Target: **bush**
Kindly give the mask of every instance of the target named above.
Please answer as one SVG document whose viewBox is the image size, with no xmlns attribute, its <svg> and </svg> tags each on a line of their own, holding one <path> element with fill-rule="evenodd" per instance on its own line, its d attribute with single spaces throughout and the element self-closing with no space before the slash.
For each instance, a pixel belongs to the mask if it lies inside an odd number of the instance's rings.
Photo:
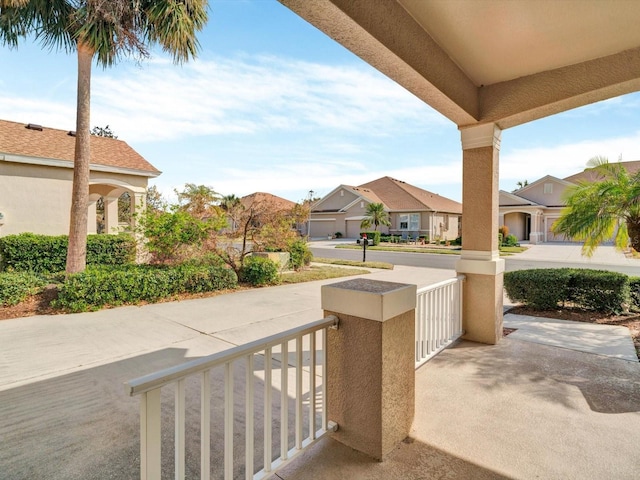
<svg viewBox="0 0 640 480">
<path fill-rule="evenodd" d="M 504 273 L 504 286 L 509 297 L 513 301 L 525 303 L 535 309 L 541 310 L 545 310 L 557 308 L 558 304 L 568 298 L 568 288 L 570 277 L 570 269 L 533 269 L 508 272 Z"/>
<path fill-rule="evenodd" d="M 279 279 L 278 267 L 275 262 L 267 258 L 252 256 L 248 256 L 245 260 L 240 272 L 240 280 L 255 286 L 273 284 L 277 283 Z"/>
<path fill-rule="evenodd" d="M 360 238 L 363 238 L 363 235 L 366 234 L 368 240 L 373 240 L 373 245 L 375 246 L 379 244 L 380 242 L 381 236 L 381 232 L 377 231 L 365 231 L 360 233 Z"/>
<path fill-rule="evenodd" d="M 310 264 L 313 257 L 311 252 L 308 247 L 307 243 L 303 239 L 298 239 L 290 243 L 288 250 L 290 254 L 290 259 L 289 261 L 291 269 L 298 270 Z"/>
<path fill-rule="evenodd" d="M 524 303 L 535 309 L 544 310 L 557 308 L 559 303 L 571 302 L 578 307 L 600 311 L 618 313 L 623 310 L 623 304 L 629 302 L 629 279 L 626 275 L 614 272 L 592 270 L 588 269 L 542 269 L 524 270 L 504 273 L 504 285 L 510 300 Z"/>
<path fill-rule="evenodd" d="M 38 235 L 30 233 L 23 233 L 18 235 L 11 235 L 0 238 L 0 270 L 30 271 L 37 273 L 52 273 L 65 271 L 68 240 L 66 235 L 56 236 Z M 120 265 L 132 262 L 135 258 L 135 241 L 130 235 L 88 235 L 87 240 L 87 265 Z"/>
<path fill-rule="evenodd" d="M 15 305 L 25 300 L 31 295 L 38 293 L 46 283 L 41 277 L 29 272 L 5 272 L 0 274 L 0 306 L 6 306 Z"/>
<path fill-rule="evenodd" d="M 342 233 L 338 231 L 339 232 L 335 232 L 334 237 L 338 239 L 341 238 L 342 238 L 343 234 Z"/>
<path fill-rule="evenodd" d="M 453 245 L 461 246 L 462 244 L 462 236 L 458 237 L 450 243 Z"/>
<path fill-rule="evenodd" d="M 503 246 L 510 246 L 510 247 L 519 245 L 518 244 L 517 236 L 513 235 L 508 235 L 504 238 L 503 242 Z"/>
<path fill-rule="evenodd" d="M 69 275 L 59 290 L 58 299 L 52 304 L 56 307 L 75 312 L 94 310 L 106 305 L 112 306 L 143 301 L 152 302 L 181 293 L 198 293 L 237 287 L 237 277 L 232 270 L 215 265 L 201 265 L 185 264 L 176 266 L 163 266 L 133 265 L 107 268 L 101 267 L 92 267 L 83 272 Z"/>
</svg>

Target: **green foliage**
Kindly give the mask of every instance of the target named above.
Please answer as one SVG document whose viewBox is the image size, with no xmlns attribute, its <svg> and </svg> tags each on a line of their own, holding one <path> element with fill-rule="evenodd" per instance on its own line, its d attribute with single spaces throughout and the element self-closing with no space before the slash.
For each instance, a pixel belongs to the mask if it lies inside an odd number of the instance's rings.
<svg viewBox="0 0 640 480">
<path fill-rule="evenodd" d="M 506 236 L 503 241 L 502 246 L 512 247 L 513 246 L 517 246 L 518 242 L 517 237 L 511 234 Z"/>
<path fill-rule="evenodd" d="M 23 301 L 29 296 L 38 293 L 46 283 L 43 278 L 38 275 L 28 272 L 4 272 L 0 274 L 0 306 L 8 306 L 17 304 Z"/>
<path fill-rule="evenodd" d="M 590 182 L 584 181 L 573 187 L 568 188 L 565 193 L 566 208 L 562 212 L 561 216 L 552 227 L 553 233 L 565 235 L 570 238 L 584 242 L 583 253 L 590 257 L 599 244 L 613 239 L 617 248 L 624 249 L 629 243 L 636 251 L 640 250 L 640 192 L 640 171 L 630 174 L 622 163 L 609 163 L 605 157 L 594 157 L 589 162 L 587 171 L 598 180 Z"/>
<path fill-rule="evenodd" d="M 343 234 L 342 233 L 338 231 L 339 232 L 335 232 L 334 237 L 338 239 L 343 237 Z"/>
<path fill-rule="evenodd" d="M 389 217 L 388 212 L 386 212 L 383 203 L 372 203 L 367 205 L 365 216 L 361 223 L 361 228 L 369 228 L 373 225 L 376 232 L 379 225 L 390 226 L 391 224 Z"/>
<path fill-rule="evenodd" d="M 163 266 L 133 265 L 107 268 L 101 267 L 89 268 L 83 272 L 69 275 L 59 290 L 58 299 L 54 301 L 53 306 L 73 312 L 95 310 L 106 305 L 114 306 L 124 304 L 145 302 L 154 302 L 160 299 L 183 293 L 200 293 L 237 287 L 237 277 L 232 270 L 215 265 L 204 265 L 184 264 L 176 266 Z"/>
<path fill-rule="evenodd" d="M 462 236 L 458 237 L 450 243 L 452 243 L 452 245 L 456 245 L 461 246 L 462 244 Z"/>
<path fill-rule="evenodd" d="M 364 234 L 366 234 L 368 240 L 373 240 L 373 245 L 375 246 L 379 244 L 381 239 L 381 232 L 377 231 L 362 231 L 364 232 L 360 232 L 360 238 L 362 238 Z"/>
<path fill-rule="evenodd" d="M 559 303 L 570 302 L 579 307 L 599 311 L 619 313 L 623 308 L 623 304 L 628 302 L 630 293 L 629 284 L 629 279 L 626 275 L 614 272 L 592 270 L 588 269 L 563 269 L 537 269 L 508 272 L 504 274 L 504 284 L 507 294 L 512 301 L 522 302 L 536 309 L 545 310 L 558 308 Z"/>
<path fill-rule="evenodd" d="M 53 273 L 65 270 L 68 240 L 66 235 L 56 236 L 38 235 L 30 233 L 17 234 L 0 238 L 0 270 L 10 269 L 18 271 L 29 271 L 39 273 Z M 87 263 L 91 265 L 120 265 L 132 262 L 135 258 L 135 241 L 130 235 L 88 235 L 87 240 Z"/>
<path fill-rule="evenodd" d="M 290 267 L 297 271 L 304 267 L 309 265 L 312 261 L 313 255 L 309 249 L 307 243 L 302 239 L 296 239 L 295 241 L 291 242 L 288 248 L 290 255 Z"/>
<path fill-rule="evenodd" d="M 173 211 L 154 211 L 148 210 L 140 219 L 141 232 L 147 240 L 146 247 L 153 256 L 156 263 L 167 263 L 179 260 L 186 247 L 198 247 L 214 232 L 226 224 L 222 217 L 215 217 L 200 219 L 184 210 L 174 208 Z"/>
<path fill-rule="evenodd" d="M 240 280 L 255 286 L 274 284 L 278 283 L 279 278 L 278 267 L 275 262 L 267 258 L 254 256 L 250 256 L 246 258 L 240 271 Z"/>
</svg>

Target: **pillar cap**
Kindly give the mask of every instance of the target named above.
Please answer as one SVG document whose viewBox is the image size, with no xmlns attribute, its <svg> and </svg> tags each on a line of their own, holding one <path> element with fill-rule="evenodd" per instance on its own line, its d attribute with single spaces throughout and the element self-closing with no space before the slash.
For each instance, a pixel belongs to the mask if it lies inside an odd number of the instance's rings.
<svg viewBox="0 0 640 480">
<path fill-rule="evenodd" d="M 411 310 L 415 309 L 416 303 L 417 286 L 415 285 L 358 278 L 328 285 L 322 286 L 322 308 L 326 311 L 383 322 Z"/>
</svg>

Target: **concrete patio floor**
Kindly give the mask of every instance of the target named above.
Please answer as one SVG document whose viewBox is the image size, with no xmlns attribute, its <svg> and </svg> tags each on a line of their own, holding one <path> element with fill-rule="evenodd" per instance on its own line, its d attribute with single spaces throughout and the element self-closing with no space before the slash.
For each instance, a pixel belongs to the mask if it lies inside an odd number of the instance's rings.
<svg viewBox="0 0 640 480">
<path fill-rule="evenodd" d="M 283 479 L 334 480 L 413 479 L 636 479 L 640 470 L 640 364 L 601 356 L 506 338 L 499 345 L 489 346 L 463 342 L 445 351 L 416 371 L 416 414 L 411 436 L 381 463 L 370 459 L 329 438 L 323 439 L 277 474 Z"/>
<path fill-rule="evenodd" d="M 139 470 L 139 400 L 124 395 L 124 381 L 320 318 L 320 285 L 335 280 L 245 291 L 198 300 L 122 308 L 75 315 L 33 317 L 0 322 L 0 480 L 85 480 L 137 478 Z M 382 463 L 371 461 L 327 437 L 277 475 L 287 479 L 316 479 L 545 478 L 637 478 L 640 462 L 636 449 L 640 441 L 640 363 L 517 340 L 510 336 L 494 347 L 464 342 L 444 352 L 416 371 L 417 385 L 416 419 L 411 437 Z M 454 276 L 456 272 L 398 266 L 394 271 L 376 272 L 369 278 L 427 284 Z"/>
</svg>

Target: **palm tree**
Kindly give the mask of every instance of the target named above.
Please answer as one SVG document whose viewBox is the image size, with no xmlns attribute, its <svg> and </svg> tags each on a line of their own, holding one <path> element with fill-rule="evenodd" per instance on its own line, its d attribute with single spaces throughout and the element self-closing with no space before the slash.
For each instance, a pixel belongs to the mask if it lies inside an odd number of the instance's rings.
<svg viewBox="0 0 640 480">
<path fill-rule="evenodd" d="M 372 203 L 367 206 L 365 218 L 361 221 L 361 228 L 370 228 L 371 225 L 374 225 L 374 230 L 377 231 L 378 226 L 381 225 L 390 226 L 391 224 L 388 214 L 385 210 L 383 203 Z"/>
<path fill-rule="evenodd" d="M 553 231 L 584 242 L 583 253 L 590 257 L 598 245 L 613 238 L 617 249 L 625 249 L 629 243 L 636 251 L 640 251 L 640 171 L 631 175 L 621 163 L 609 163 L 605 157 L 598 156 L 589 160 L 587 169 L 595 175 L 597 180 L 590 182 L 583 181 L 566 191 L 566 206 L 560 218 L 552 227 Z"/>
<path fill-rule="evenodd" d="M 78 61 L 78 77 L 74 168 L 70 217 L 69 244 L 66 269 L 67 273 L 82 271 L 86 265 L 86 248 L 90 159 L 90 86 L 92 62 L 95 56 L 98 64 L 105 67 L 113 65 L 122 55 L 132 55 L 144 58 L 149 56 L 147 45 L 158 44 L 167 52 L 171 53 L 176 63 L 184 62 L 196 54 L 198 44 L 195 34 L 203 28 L 207 19 L 207 0 L 0 0 L 0 42 L 12 48 L 18 47 L 18 40 L 32 34 L 45 46 L 62 48 L 68 52 L 76 52 Z"/>
</svg>

